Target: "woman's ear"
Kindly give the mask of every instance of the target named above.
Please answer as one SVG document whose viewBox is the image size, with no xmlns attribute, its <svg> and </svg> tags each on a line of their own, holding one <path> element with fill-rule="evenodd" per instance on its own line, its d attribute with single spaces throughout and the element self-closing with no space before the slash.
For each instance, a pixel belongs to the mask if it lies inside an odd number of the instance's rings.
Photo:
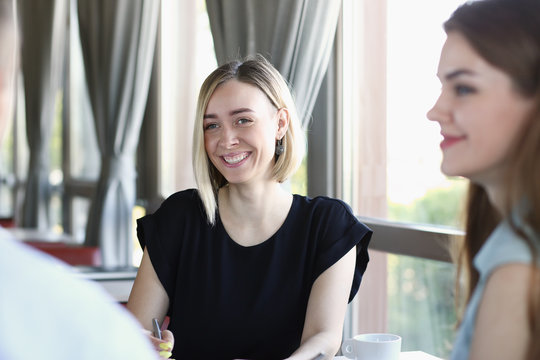
<svg viewBox="0 0 540 360">
<path fill-rule="evenodd" d="M 283 138 L 284 137 L 289 125 L 290 119 L 290 114 L 287 108 L 282 108 L 278 110 L 278 115 L 277 128 L 276 139 L 278 140 Z"/>
</svg>

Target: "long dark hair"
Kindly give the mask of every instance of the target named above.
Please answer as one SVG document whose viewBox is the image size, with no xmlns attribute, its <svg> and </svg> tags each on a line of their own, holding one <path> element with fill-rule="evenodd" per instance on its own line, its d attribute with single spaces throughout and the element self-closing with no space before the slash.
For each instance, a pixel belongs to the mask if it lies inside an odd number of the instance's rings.
<svg viewBox="0 0 540 360">
<path fill-rule="evenodd" d="M 459 7 L 445 23 L 444 28 L 447 33 L 455 31 L 463 35 L 478 54 L 495 67 L 506 73 L 512 79 L 514 87 L 521 95 L 534 100 L 535 104 L 521 135 L 514 145 L 511 156 L 511 167 L 506 175 L 506 198 L 504 214 L 500 214 L 490 202 L 484 188 L 477 184 L 470 183 L 466 207 L 465 236 L 457 255 L 458 279 L 465 280 L 464 295 L 464 303 L 468 303 L 472 292 L 478 281 L 478 275 L 471 262 L 488 237 L 503 217 L 508 219 L 515 232 L 527 242 L 533 255 L 533 265 L 537 270 L 531 278 L 529 298 L 529 325 L 531 336 L 528 352 L 528 359 L 540 359 L 540 343 L 532 339 L 540 339 L 540 284 L 538 264 L 537 241 L 534 234 L 540 234 L 540 0 L 484 0 L 467 3 Z M 521 215 L 522 225 L 518 226 L 509 215 L 523 199 L 527 199 L 527 207 Z M 532 230 L 533 235 L 523 232 L 523 224 Z M 456 289 L 459 295 L 459 285 Z"/>
</svg>

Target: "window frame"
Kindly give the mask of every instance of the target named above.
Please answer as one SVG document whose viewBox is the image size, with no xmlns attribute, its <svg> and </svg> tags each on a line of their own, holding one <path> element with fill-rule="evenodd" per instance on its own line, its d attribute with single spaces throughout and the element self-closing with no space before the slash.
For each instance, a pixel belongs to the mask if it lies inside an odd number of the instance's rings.
<svg viewBox="0 0 540 360">
<path fill-rule="evenodd" d="M 349 202 L 358 219 L 374 231 L 369 247 L 371 260 L 358 294 L 349 309 L 344 328 L 344 338 L 363 332 L 387 332 L 387 271 L 386 254 L 393 254 L 452 263 L 450 251 L 463 236 L 462 231 L 441 226 L 398 222 L 387 220 L 386 159 L 386 120 L 378 123 L 371 119 L 387 119 L 386 108 L 386 42 L 387 0 L 369 0 L 356 2 L 344 0 L 336 38 L 337 74 L 336 79 L 337 107 L 335 117 L 339 123 L 334 125 L 339 131 L 332 154 L 336 156 L 334 161 L 341 170 L 351 166 L 352 184 L 348 185 L 345 171 L 342 175 L 342 187 L 333 195 Z M 357 121 L 347 132 L 354 134 L 353 141 L 348 141 L 356 148 L 346 149 L 344 145 L 348 140 L 339 136 L 347 128 L 346 119 L 354 117 Z M 344 17 L 355 13 L 354 35 L 345 32 L 343 25 Z M 364 84 L 363 89 L 358 89 L 354 95 L 343 89 L 345 81 Z M 343 155 L 347 150 L 356 155 L 351 164 L 347 164 Z M 325 181 L 329 176 L 323 175 L 309 181 Z M 346 61 L 354 61 L 355 69 L 347 68 Z M 353 111 L 346 109 L 347 101 L 354 103 Z M 334 168 L 326 167 L 323 171 L 332 172 Z M 356 49 L 346 49 L 353 42 Z M 326 184 L 319 184 L 318 188 L 324 188 Z"/>
<path fill-rule="evenodd" d="M 371 249 L 399 255 L 411 256 L 420 258 L 446 262 L 452 262 L 451 250 L 456 242 L 462 238 L 464 233 L 460 230 L 433 225 L 427 225 L 411 223 L 397 222 L 371 217 L 357 216 L 358 219 L 372 229 L 374 233 L 369 248 Z"/>
</svg>

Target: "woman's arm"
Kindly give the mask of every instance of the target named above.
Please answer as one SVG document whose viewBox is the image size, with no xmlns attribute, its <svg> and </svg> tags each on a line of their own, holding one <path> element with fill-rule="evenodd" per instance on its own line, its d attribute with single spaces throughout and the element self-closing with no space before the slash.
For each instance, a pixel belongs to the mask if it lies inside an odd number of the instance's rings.
<svg viewBox="0 0 540 360">
<path fill-rule="evenodd" d="M 162 322 L 169 305 L 169 299 L 167 294 L 156 274 L 148 254 L 148 250 L 145 248 L 140 266 L 129 297 L 127 307 L 135 316 L 145 329 L 152 331 L 152 319 L 156 318 Z"/>
<path fill-rule="evenodd" d="M 332 359 L 341 345 L 343 325 L 356 262 L 356 247 L 351 250 L 337 262 L 321 274 L 314 283 L 308 303 L 305 322 L 302 336 L 301 345 L 288 360 L 311 360 L 322 352 L 326 355 L 325 359 Z"/>
<path fill-rule="evenodd" d="M 495 270 L 488 280 L 478 310 L 476 324 L 470 351 L 470 360 L 488 359 L 492 360 L 503 359 L 524 359 L 530 338 L 528 327 L 528 307 L 529 281 L 533 271 L 530 266 L 522 264 L 509 264 Z"/>
<path fill-rule="evenodd" d="M 148 335 L 152 335 L 152 319 L 157 318 L 162 323 L 167 311 L 169 304 L 169 298 L 154 269 L 148 254 L 148 250 L 145 248 L 141 263 L 128 300 L 127 307 L 129 311 L 133 314 L 147 331 Z M 170 331 L 163 331 L 163 341 L 159 341 L 151 337 L 152 342 L 162 357 L 169 357 L 161 351 L 171 352 L 174 341 L 174 337 Z M 166 349 L 164 345 L 159 346 L 161 342 L 171 342 L 171 347 Z"/>
</svg>

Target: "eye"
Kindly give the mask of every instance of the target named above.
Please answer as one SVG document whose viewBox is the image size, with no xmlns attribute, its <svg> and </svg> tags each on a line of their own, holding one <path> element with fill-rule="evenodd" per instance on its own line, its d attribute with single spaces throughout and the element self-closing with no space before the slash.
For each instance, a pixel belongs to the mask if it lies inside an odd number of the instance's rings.
<svg viewBox="0 0 540 360">
<path fill-rule="evenodd" d="M 465 85 L 459 85 L 459 84 L 454 87 L 454 90 L 457 96 L 463 96 L 475 93 L 477 91 L 473 87 Z"/>
<path fill-rule="evenodd" d="M 248 125 L 253 122 L 251 119 L 243 118 L 241 118 L 236 121 L 238 125 Z"/>
<path fill-rule="evenodd" d="M 215 123 L 209 123 L 204 125 L 204 129 L 205 131 L 214 129 L 218 128 L 218 125 Z"/>
</svg>

